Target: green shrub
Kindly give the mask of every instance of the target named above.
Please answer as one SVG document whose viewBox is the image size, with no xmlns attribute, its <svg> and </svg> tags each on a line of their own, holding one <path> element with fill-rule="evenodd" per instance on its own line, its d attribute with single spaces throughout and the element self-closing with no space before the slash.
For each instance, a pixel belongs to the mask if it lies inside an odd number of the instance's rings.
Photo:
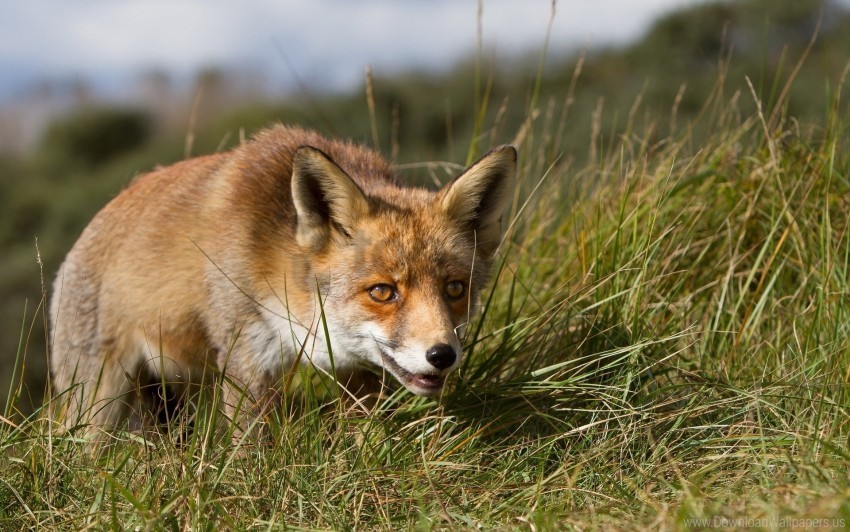
<svg viewBox="0 0 850 532">
<path fill-rule="evenodd" d="M 152 131 L 150 115 L 142 111 L 122 108 L 103 107 L 83 110 L 69 115 L 53 123 L 48 129 L 43 140 L 43 149 L 65 160 L 77 162 L 90 166 L 101 164 L 122 153 L 138 148 L 148 140 Z"/>
</svg>

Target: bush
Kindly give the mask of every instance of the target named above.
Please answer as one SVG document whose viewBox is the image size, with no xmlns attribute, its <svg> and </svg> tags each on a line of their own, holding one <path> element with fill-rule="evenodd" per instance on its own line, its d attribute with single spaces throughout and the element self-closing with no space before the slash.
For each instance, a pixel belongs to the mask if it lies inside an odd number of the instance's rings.
<svg viewBox="0 0 850 532">
<path fill-rule="evenodd" d="M 46 132 L 43 143 L 43 149 L 64 160 L 77 162 L 89 166 L 95 166 L 108 160 L 119 154 L 138 148 L 149 139 L 152 129 L 150 116 L 145 112 L 133 109 L 113 108 L 95 108 L 73 113 L 53 123 Z"/>
</svg>

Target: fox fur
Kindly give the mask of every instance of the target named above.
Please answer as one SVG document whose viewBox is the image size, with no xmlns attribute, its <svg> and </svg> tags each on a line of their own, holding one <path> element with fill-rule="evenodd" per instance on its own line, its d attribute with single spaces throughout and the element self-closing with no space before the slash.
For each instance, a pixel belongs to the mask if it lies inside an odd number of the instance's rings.
<svg viewBox="0 0 850 532">
<path fill-rule="evenodd" d="M 56 276 L 50 310 L 52 333 L 51 369 L 56 391 L 66 393 L 66 417 L 98 427 L 116 426 L 129 418 L 140 382 L 164 382 L 179 389 L 201 382 L 224 382 L 224 410 L 231 418 L 248 421 L 277 402 L 282 376 L 299 361 L 334 375 L 341 384 L 375 381 L 373 375 L 390 375 L 416 395 L 439 394 L 448 374 L 458 367 L 462 354 L 459 336 L 485 283 L 502 234 L 502 215 L 515 187 L 516 151 L 511 145 L 495 148 L 438 191 L 400 185 L 390 164 L 374 151 L 352 143 L 331 140 L 309 130 L 279 125 L 265 130 L 229 152 L 187 160 L 138 177 L 95 216 L 66 257 Z"/>
</svg>

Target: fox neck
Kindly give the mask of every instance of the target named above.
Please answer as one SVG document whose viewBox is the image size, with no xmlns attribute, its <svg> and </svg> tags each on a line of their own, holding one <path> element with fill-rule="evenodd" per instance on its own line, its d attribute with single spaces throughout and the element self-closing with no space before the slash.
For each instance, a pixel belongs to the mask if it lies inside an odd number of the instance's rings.
<svg viewBox="0 0 850 532">
<path fill-rule="evenodd" d="M 313 269 L 310 258 L 294 250 L 290 249 L 278 256 L 277 263 L 281 270 L 278 274 L 266 276 L 264 289 L 259 290 L 263 295 L 257 298 L 260 322 L 255 326 L 277 337 L 277 341 L 258 346 L 263 353 L 263 366 L 272 372 L 284 371 L 295 363 L 311 364 L 323 371 L 350 371 L 360 364 L 350 353 L 356 350 L 326 314 L 325 302 L 332 288 L 330 272 L 318 272 Z"/>
</svg>

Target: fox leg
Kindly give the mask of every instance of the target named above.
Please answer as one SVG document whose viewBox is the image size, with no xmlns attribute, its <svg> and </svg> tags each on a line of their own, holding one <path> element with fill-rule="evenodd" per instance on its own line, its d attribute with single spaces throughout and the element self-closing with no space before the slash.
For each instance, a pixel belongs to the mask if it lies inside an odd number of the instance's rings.
<svg viewBox="0 0 850 532">
<path fill-rule="evenodd" d="M 85 406 L 90 410 L 89 422 L 92 428 L 103 427 L 112 428 L 117 427 L 128 418 L 131 410 L 132 391 L 137 381 L 138 366 L 130 368 L 123 367 L 120 360 L 114 357 L 107 357 L 96 382 L 92 383 L 93 387 L 93 399 L 90 404 Z"/>
<path fill-rule="evenodd" d="M 348 372 L 337 372 L 337 380 L 339 385 L 342 405 L 346 412 L 358 411 L 362 413 L 369 413 L 375 408 L 384 390 L 383 381 L 380 376 L 360 369 Z"/>
<path fill-rule="evenodd" d="M 61 419 L 66 431 L 82 425 L 87 436 L 94 437 L 100 428 L 113 428 L 119 425 L 129 417 L 132 396 L 131 392 L 135 383 L 131 376 L 136 373 L 139 367 L 128 368 L 121 364 L 121 360 L 113 356 L 108 356 L 101 361 L 100 357 L 85 356 L 78 360 L 75 368 L 63 368 L 63 372 L 58 374 L 56 378 L 57 385 L 66 394 Z"/>
<path fill-rule="evenodd" d="M 281 394 L 271 384 L 266 376 L 255 375 L 246 381 L 245 376 L 228 372 L 224 375 L 222 400 L 224 413 L 234 425 L 234 438 L 238 440 L 245 432 L 260 436 L 264 431 L 265 417 L 281 405 Z"/>
<path fill-rule="evenodd" d="M 222 399 L 224 412 L 235 426 L 234 439 L 246 432 L 258 434 L 263 432 L 264 418 L 281 404 L 280 386 L 282 373 L 279 366 L 275 368 L 264 367 L 257 360 L 275 358 L 268 353 L 274 342 L 263 342 L 265 349 L 258 347 L 257 338 L 249 334 L 244 334 L 237 338 L 227 352 L 219 351 L 218 360 L 220 370 L 223 374 L 223 388 Z"/>
</svg>

